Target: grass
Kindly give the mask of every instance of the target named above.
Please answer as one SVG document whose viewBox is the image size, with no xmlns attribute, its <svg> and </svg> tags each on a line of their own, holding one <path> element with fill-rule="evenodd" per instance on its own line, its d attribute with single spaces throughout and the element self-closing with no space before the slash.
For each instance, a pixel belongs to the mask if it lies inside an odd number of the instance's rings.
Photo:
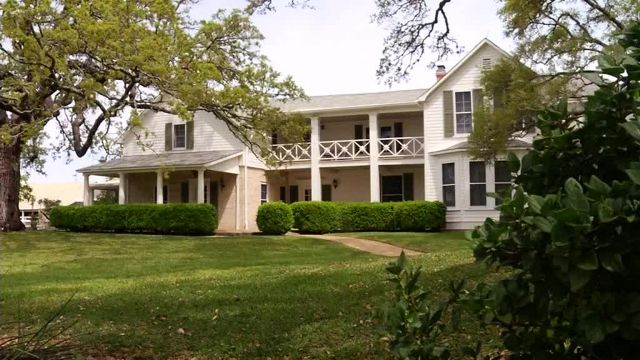
<svg viewBox="0 0 640 360">
<path fill-rule="evenodd" d="M 433 233 L 425 232 L 421 233 L 401 232 L 371 232 L 349 233 L 342 233 L 337 235 L 344 236 L 349 236 L 380 241 L 408 249 L 429 253 L 434 253 L 466 251 L 471 252 L 472 245 L 469 241 L 465 239 L 465 231 L 448 231 L 446 232 Z"/>
<path fill-rule="evenodd" d="M 391 260 L 356 251 L 331 242 L 309 238 L 283 237 L 194 237 L 33 232 L 0 234 L 1 272 L 0 314 L 2 321 L 20 321 L 34 325 L 42 322 L 73 294 L 72 299 L 65 311 L 65 318 L 78 321 L 72 331 L 87 353 L 96 352 L 130 358 L 177 358 L 185 355 L 203 358 L 377 358 L 383 356 L 374 311 L 390 299 L 391 285 L 386 282 L 385 266 Z M 472 263 L 471 252 L 462 248 L 445 246 L 412 260 L 423 265 L 425 286 L 438 298 L 444 298 L 449 280 L 465 277 L 477 280 L 484 277 L 482 267 Z M 455 332 L 447 335 L 451 343 L 468 341 L 468 334 Z"/>
</svg>

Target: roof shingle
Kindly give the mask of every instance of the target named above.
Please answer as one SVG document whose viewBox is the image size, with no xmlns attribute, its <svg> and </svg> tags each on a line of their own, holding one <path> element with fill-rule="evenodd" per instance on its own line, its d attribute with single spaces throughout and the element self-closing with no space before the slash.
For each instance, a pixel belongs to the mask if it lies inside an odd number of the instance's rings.
<svg viewBox="0 0 640 360">
<path fill-rule="evenodd" d="M 94 172 L 112 171 L 131 170 L 143 168 L 176 167 L 195 166 L 207 164 L 230 156 L 236 154 L 242 153 L 236 149 L 229 151 L 211 151 L 195 152 L 191 151 L 185 152 L 176 152 L 156 154 L 144 155 L 126 156 L 106 162 L 93 165 L 76 170 L 81 173 Z"/>
</svg>

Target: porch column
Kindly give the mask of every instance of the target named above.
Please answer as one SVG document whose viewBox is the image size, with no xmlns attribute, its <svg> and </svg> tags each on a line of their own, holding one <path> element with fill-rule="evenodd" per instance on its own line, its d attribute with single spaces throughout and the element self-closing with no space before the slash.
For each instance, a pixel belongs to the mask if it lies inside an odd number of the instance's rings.
<svg viewBox="0 0 640 360">
<path fill-rule="evenodd" d="M 378 129 L 378 113 L 369 113 L 369 138 L 370 160 L 370 202 L 380 202 L 380 183 L 379 166 L 378 162 L 379 158 Z"/>
<path fill-rule="evenodd" d="M 311 199 L 314 201 L 322 201 L 322 195 L 321 190 L 322 186 L 321 181 L 321 174 L 319 165 L 320 157 L 319 138 L 320 140 L 320 126 L 318 117 L 313 117 L 309 120 L 311 120 L 311 186 Z"/>
<path fill-rule="evenodd" d="M 126 202 L 126 173 L 120 173 L 119 176 L 119 184 L 118 203 L 121 204 L 125 204 Z"/>
<path fill-rule="evenodd" d="M 88 174 L 84 174 L 84 184 L 83 201 L 83 205 L 86 206 L 92 205 L 93 201 L 93 191 L 90 187 L 90 184 L 89 179 L 90 175 Z"/>
<path fill-rule="evenodd" d="M 204 169 L 199 169 L 198 171 L 197 184 L 197 204 L 201 204 L 205 202 L 205 197 L 204 190 L 205 186 L 204 181 Z"/>
<path fill-rule="evenodd" d="M 156 203 L 159 204 L 163 204 L 164 202 L 164 194 L 163 190 L 164 186 L 163 181 L 163 172 L 160 170 L 157 171 L 156 186 Z"/>
</svg>

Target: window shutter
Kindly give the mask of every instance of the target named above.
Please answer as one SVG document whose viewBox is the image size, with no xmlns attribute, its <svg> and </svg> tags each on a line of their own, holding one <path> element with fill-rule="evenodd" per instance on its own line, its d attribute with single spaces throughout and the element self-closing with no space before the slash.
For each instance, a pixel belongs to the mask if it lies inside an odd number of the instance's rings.
<svg viewBox="0 0 640 360">
<path fill-rule="evenodd" d="M 454 116 L 453 91 L 443 91 L 443 108 L 444 130 L 444 137 L 452 137 L 454 134 Z"/>
<path fill-rule="evenodd" d="M 354 125 L 354 139 L 363 139 L 364 137 L 363 125 Z"/>
<path fill-rule="evenodd" d="M 483 105 L 483 89 L 473 89 L 472 92 L 472 101 L 473 103 L 472 108 L 474 112 L 481 108 Z M 475 120 L 473 114 L 472 117 L 473 121 Z"/>
<path fill-rule="evenodd" d="M 172 137 L 172 133 L 173 125 L 170 123 L 166 123 L 165 126 L 165 151 L 171 151 L 172 149 L 173 142 Z"/>
<path fill-rule="evenodd" d="M 292 203 L 297 202 L 299 199 L 299 195 L 298 197 L 299 191 L 299 189 L 297 185 L 294 185 L 289 187 L 289 202 Z"/>
<path fill-rule="evenodd" d="M 194 147 L 194 120 L 193 120 L 186 122 L 186 148 L 191 151 Z"/>
<path fill-rule="evenodd" d="M 407 173 L 403 174 L 403 193 L 404 201 L 410 201 L 414 200 L 414 188 L 413 173 Z"/>
</svg>

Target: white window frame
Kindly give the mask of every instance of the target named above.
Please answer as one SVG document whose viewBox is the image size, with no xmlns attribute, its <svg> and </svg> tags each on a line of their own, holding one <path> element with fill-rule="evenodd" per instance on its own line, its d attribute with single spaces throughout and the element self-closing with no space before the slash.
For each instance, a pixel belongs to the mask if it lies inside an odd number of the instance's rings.
<svg viewBox="0 0 640 360">
<path fill-rule="evenodd" d="M 468 177 L 469 188 L 468 197 L 468 204 L 470 208 L 481 208 L 483 209 L 489 206 L 488 196 L 486 195 L 489 191 L 488 187 L 489 183 L 487 167 L 487 163 L 482 161 L 469 160 L 468 163 L 468 173 L 467 171 Z M 471 191 L 473 185 L 485 185 L 485 205 L 472 205 L 471 202 L 472 198 Z M 482 163 L 484 170 L 484 178 L 485 176 L 484 182 L 472 182 L 471 177 L 471 163 Z"/>
<path fill-rule="evenodd" d="M 498 191 L 496 188 L 497 185 L 505 185 L 509 186 L 512 184 L 511 180 L 505 182 L 503 181 L 498 181 L 496 175 L 497 175 L 496 170 L 497 166 L 496 168 L 495 163 L 493 168 L 494 184 L 494 192 L 497 193 Z M 498 162 L 503 162 L 507 168 L 508 170 L 508 165 L 506 161 L 507 160 L 496 160 L 496 164 Z M 497 203 L 494 205 L 498 205 Z"/>
<path fill-rule="evenodd" d="M 176 149 L 186 149 L 187 139 L 186 126 L 185 122 L 181 124 L 172 124 L 173 128 L 173 148 Z M 177 138 L 178 140 L 176 129 L 178 127 L 183 127 L 184 129 L 184 134 L 183 139 L 184 143 L 183 146 L 178 146 L 177 143 Z"/>
<path fill-rule="evenodd" d="M 473 110 L 474 112 L 473 103 L 473 92 L 470 90 L 465 90 L 463 91 L 453 91 L 452 97 L 453 95 L 454 119 L 454 134 L 458 136 L 468 136 L 472 132 L 473 128 Z M 459 112 L 457 108 L 456 95 L 459 93 L 469 93 L 470 99 L 470 108 L 471 108 L 469 112 L 461 111 Z M 458 132 L 458 114 L 469 114 L 471 118 L 471 130 L 468 132 Z"/>
<path fill-rule="evenodd" d="M 442 201 L 448 209 L 456 209 L 458 205 L 457 193 L 456 189 L 457 177 L 456 169 L 457 165 L 457 161 L 449 161 L 445 162 L 442 162 L 440 168 L 441 175 L 440 177 L 441 183 Z M 444 165 L 453 164 L 453 183 L 449 183 L 445 184 L 444 181 L 444 172 L 443 170 L 444 166 Z M 453 187 L 454 191 L 453 194 L 454 204 L 450 205 L 446 204 L 445 199 L 445 187 Z"/>
<path fill-rule="evenodd" d="M 263 204 L 268 202 L 269 200 L 269 191 L 268 184 L 264 182 L 261 182 L 260 185 L 260 203 Z M 264 188 L 264 198 L 263 195 L 263 186 Z"/>
</svg>

